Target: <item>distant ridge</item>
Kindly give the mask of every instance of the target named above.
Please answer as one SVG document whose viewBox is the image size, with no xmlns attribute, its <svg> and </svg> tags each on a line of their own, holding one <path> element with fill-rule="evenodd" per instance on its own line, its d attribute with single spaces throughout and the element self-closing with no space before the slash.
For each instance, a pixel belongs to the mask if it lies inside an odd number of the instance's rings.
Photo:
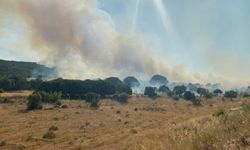
<svg viewBox="0 0 250 150">
<path fill-rule="evenodd" d="M 45 67 L 47 66 L 43 65 L 33 62 L 16 61 L 12 61 L 0 59 L 0 76 L 6 77 L 7 76 L 17 76 L 27 78 L 33 77 L 35 78 L 39 76 L 42 76 L 43 78 L 47 78 L 52 75 L 55 74 L 55 69 L 53 68 Z"/>
</svg>

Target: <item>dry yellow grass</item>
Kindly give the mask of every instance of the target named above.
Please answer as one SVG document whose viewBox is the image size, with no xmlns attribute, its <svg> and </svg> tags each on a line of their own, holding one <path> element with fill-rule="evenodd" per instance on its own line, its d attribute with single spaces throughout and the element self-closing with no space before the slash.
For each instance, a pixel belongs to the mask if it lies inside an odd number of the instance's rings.
<svg viewBox="0 0 250 150">
<path fill-rule="evenodd" d="M 193 107 L 190 102 L 182 101 L 176 102 L 166 97 L 159 98 L 155 100 L 139 97 L 130 99 L 128 104 L 124 105 L 119 104 L 110 100 L 103 100 L 99 109 L 95 110 L 90 109 L 84 101 L 62 101 L 63 104 L 69 107 L 65 109 L 55 108 L 47 104 L 44 109 L 31 112 L 25 112 L 26 107 L 25 103 L 16 101 L 14 104 L 0 104 L 0 149 L 23 149 L 32 150 L 36 149 L 43 150 L 48 150 L 52 149 L 59 150 L 109 150 L 160 150 L 177 149 L 197 131 L 202 127 L 203 129 L 208 124 L 213 123 L 216 118 L 212 116 L 217 110 L 222 108 L 228 111 L 241 107 L 242 99 L 235 102 L 222 102 L 221 98 L 215 99 L 211 102 L 207 103 L 202 107 Z M 52 139 L 43 139 L 44 134 L 53 126 L 59 128 L 54 132 L 56 137 Z"/>
<path fill-rule="evenodd" d="M 16 91 L 14 92 L 10 92 L 0 93 L 0 97 L 17 98 L 24 98 L 28 96 L 33 92 L 31 91 Z"/>
</svg>

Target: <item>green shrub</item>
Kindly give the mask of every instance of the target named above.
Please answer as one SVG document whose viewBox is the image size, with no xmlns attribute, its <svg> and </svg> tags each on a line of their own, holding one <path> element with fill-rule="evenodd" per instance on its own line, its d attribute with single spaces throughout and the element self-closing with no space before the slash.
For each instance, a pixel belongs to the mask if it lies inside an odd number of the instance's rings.
<svg viewBox="0 0 250 150">
<path fill-rule="evenodd" d="M 68 105 L 63 105 L 60 107 L 64 109 L 68 108 Z"/>
<path fill-rule="evenodd" d="M 49 131 L 57 131 L 58 129 L 58 127 L 57 127 L 53 125 L 53 127 L 52 125 L 49 129 Z"/>
<path fill-rule="evenodd" d="M 45 139 L 52 139 L 56 138 L 56 134 L 52 131 L 50 130 L 44 134 L 43 137 Z"/>
<path fill-rule="evenodd" d="M 201 103 L 201 99 L 197 98 L 193 99 L 191 101 L 194 106 L 201 106 L 202 104 Z"/>
<path fill-rule="evenodd" d="M 41 92 L 36 92 L 41 95 L 42 101 L 44 103 L 58 104 L 59 102 L 60 97 L 61 99 L 61 93 L 59 92 L 49 92 L 39 91 Z"/>
<path fill-rule="evenodd" d="M 244 102 L 242 105 L 243 110 L 247 112 L 250 112 L 250 102 Z"/>
<path fill-rule="evenodd" d="M 157 97 L 156 88 L 152 87 L 146 87 L 144 91 L 144 95 L 147 96 L 151 98 L 156 98 Z"/>
<path fill-rule="evenodd" d="M 118 102 L 123 103 L 128 103 L 129 95 L 126 93 L 121 93 L 113 95 L 113 99 Z"/>
<path fill-rule="evenodd" d="M 212 115 L 218 117 L 226 115 L 225 114 L 225 110 L 224 109 L 220 109 L 218 110 Z"/>
<path fill-rule="evenodd" d="M 179 101 L 180 99 L 180 97 L 176 95 L 173 95 L 173 99 L 176 101 Z"/>
<path fill-rule="evenodd" d="M 184 94 L 184 99 L 187 100 L 195 100 L 196 97 L 195 94 L 189 91 L 186 91 Z"/>
<path fill-rule="evenodd" d="M 4 90 L 2 89 L 0 89 L 0 93 L 4 93 Z"/>
<path fill-rule="evenodd" d="M 231 91 L 233 90 L 229 91 L 226 91 L 224 95 L 224 97 L 229 98 L 232 100 L 233 98 L 237 98 L 238 94 L 236 91 Z"/>
<path fill-rule="evenodd" d="M 11 98 L 5 97 L 0 99 L 0 103 L 7 104 L 12 103 L 14 102 L 9 99 Z"/>
<path fill-rule="evenodd" d="M 40 94 L 36 93 L 32 94 L 32 95 L 28 97 L 27 109 L 29 110 L 42 109 L 42 98 Z"/>
<path fill-rule="evenodd" d="M 86 102 L 90 103 L 90 107 L 93 108 L 98 108 L 99 106 L 100 96 L 98 94 L 94 93 L 87 93 L 85 96 Z"/>
<path fill-rule="evenodd" d="M 250 97 L 250 94 L 248 93 L 242 93 L 242 97 L 246 98 Z"/>
</svg>

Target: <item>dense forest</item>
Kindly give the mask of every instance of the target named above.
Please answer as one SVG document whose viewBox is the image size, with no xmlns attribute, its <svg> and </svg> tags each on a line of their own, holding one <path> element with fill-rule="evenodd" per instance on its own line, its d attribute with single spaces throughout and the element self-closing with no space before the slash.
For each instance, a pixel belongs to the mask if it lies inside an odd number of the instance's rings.
<svg viewBox="0 0 250 150">
<path fill-rule="evenodd" d="M 49 74 L 50 75 L 55 74 L 55 70 L 52 68 L 46 67 L 46 66 L 31 62 L 23 62 L 11 61 L 1 60 L 0 58 L 0 77 L 4 77 L 17 76 L 21 78 L 28 78 L 33 77 L 37 78 L 38 76 L 42 76 L 43 78 L 47 78 Z"/>
</svg>

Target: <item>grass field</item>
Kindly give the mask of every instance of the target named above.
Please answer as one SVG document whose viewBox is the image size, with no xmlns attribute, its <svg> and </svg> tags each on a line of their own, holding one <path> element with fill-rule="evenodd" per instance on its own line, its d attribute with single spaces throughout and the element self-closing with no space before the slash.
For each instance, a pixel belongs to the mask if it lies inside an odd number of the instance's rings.
<svg viewBox="0 0 250 150">
<path fill-rule="evenodd" d="M 220 97 L 204 102 L 202 107 L 195 107 L 189 102 L 183 100 L 175 101 L 167 97 L 163 97 L 153 100 L 138 96 L 130 99 L 128 104 L 123 105 L 107 99 L 102 101 L 100 108 L 96 110 L 90 109 L 84 101 L 77 101 L 61 100 L 65 108 L 55 108 L 51 105 L 47 105 L 41 110 L 27 112 L 25 96 L 28 96 L 31 92 L 26 91 L 15 93 L 5 93 L 0 96 L 9 97 L 7 102 L 0 104 L 0 150 L 23 149 L 32 150 L 36 149 L 47 150 L 119 150 L 158 150 L 185 149 L 190 150 L 211 149 L 226 149 L 230 150 L 239 149 L 250 149 L 250 107 L 249 103 L 250 99 L 239 98 L 233 102 L 229 101 L 223 101 Z M 53 135 L 47 134 L 49 136 L 44 138 L 45 133 L 53 130 Z"/>
</svg>

